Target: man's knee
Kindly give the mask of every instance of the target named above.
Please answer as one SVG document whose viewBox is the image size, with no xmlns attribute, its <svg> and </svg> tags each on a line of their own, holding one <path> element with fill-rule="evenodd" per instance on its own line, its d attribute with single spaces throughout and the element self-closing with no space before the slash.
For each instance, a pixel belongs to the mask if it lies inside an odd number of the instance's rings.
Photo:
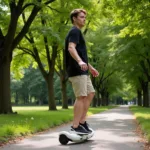
<svg viewBox="0 0 150 150">
<path fill-rule="evenodd" d="M 84 100 L 88 97 L 86 96 L 79 96 L 78 95 L 77 100 Z"/>
<path fill-rule="evenodd" d="M 95 92 L 92 92 L 88 94 L 88 96 L 93 97 L 95 96 Z"/>
</svg>

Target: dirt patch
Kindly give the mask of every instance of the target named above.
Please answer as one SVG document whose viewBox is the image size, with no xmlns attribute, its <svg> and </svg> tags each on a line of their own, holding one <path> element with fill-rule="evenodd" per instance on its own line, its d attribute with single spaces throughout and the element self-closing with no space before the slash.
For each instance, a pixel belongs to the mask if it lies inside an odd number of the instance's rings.
<svg viewBox="0 0 150 150">
<path fill-rule="evenodd" d="M 137 129 L 136 127 L 135 132 L 139 135 L 140 139 L 138 142 L 142 142 L 144 145 L 144 150 L 150 150 L 150 144 L 146 138 L 145 133 L 143 132 L 139 123 L 136 119 L 135 117 L 134 121 L 137 126 Z"/>
</svg>

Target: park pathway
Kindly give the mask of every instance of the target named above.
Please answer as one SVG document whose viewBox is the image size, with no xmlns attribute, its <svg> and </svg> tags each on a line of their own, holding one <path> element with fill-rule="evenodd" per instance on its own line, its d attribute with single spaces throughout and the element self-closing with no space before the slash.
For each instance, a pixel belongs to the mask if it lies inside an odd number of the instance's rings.
<svg viewBox="0 0 150 150">
<path fill-rule="evenodd" d="M 18 142 L 15 144 L 10 144 L 0 148 L 0 150 L 144 150 L 143 143 L 139 143 L 140 139 L 136 133 L 135 131 L 136 127 L 132 113 L 129 110 L 128 106 L 121 106 L 117 108 L 116 108 L 97 114 L 88 117 L 88 121 L 93 129 L 95 130 L 95 135 L 89 140 L 87 142 L 78 144 L 69 142 L 68 145 L 61 145 L 58 140 L 58 135 L 60 131 L 65 130 L 69 130 L 69 128 L 71 124 L 64 125 L 51 130 L 41 134 L 35 135 Z"/>
</svg>

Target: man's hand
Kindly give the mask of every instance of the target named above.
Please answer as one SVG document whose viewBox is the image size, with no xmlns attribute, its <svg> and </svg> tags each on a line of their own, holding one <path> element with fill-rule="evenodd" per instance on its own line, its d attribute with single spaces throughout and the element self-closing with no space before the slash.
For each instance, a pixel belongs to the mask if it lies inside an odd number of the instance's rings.
<svg viewBox="0 0 150 150">
<path fill-rule="evenodd" d="M 92 67 L 92 68 L 89 69 L 91 73 L 93 76 L 94 77 L 98 77 L 99 75 L 99 73 L 96 69 Z"/>
<path fill-rule="evenodd" d="M 78 63 L 81 68 L 81 70 L 85 71 L 88 70 L 88 67 L 86 63 L 84 63 L 81 59 Z"/>
</svg>

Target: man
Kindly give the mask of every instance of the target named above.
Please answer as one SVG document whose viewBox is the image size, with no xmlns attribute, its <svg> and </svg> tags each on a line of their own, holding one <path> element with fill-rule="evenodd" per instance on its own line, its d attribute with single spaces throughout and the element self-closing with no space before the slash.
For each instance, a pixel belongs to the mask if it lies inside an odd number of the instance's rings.
<svg viewBox="0 0 150 150">
<path fill-rule="evenodd" d="M 86 11 L 82 9 L 76 9 L 71 12 L 70 17 L 73 26 L 69 32 L 66 38 L 65 43 L 65 51 L 66 67 L 69 78 L 69 80 L 72 84 L 73 89 L 76 97 L 76 100 L 74 104 L 74 113 L 73 126 L 70 128 L 77 133 L 82 134 L 87 134 L 91 131 L 88 126 L 86 120 L 86 114 L 93 98 L 95 93 L 95 91 L 91 82 L 91 80 L 88 73 L 88 69 L 91 72 L 94 77 L 96 77 L 99 75 L 98 71 L 91 66 L 88 62 L 87 52 L 86 47 L 85 41 L 81 32 L 81 28 L 84 27 L 86 18 Z"/>
</svg>

